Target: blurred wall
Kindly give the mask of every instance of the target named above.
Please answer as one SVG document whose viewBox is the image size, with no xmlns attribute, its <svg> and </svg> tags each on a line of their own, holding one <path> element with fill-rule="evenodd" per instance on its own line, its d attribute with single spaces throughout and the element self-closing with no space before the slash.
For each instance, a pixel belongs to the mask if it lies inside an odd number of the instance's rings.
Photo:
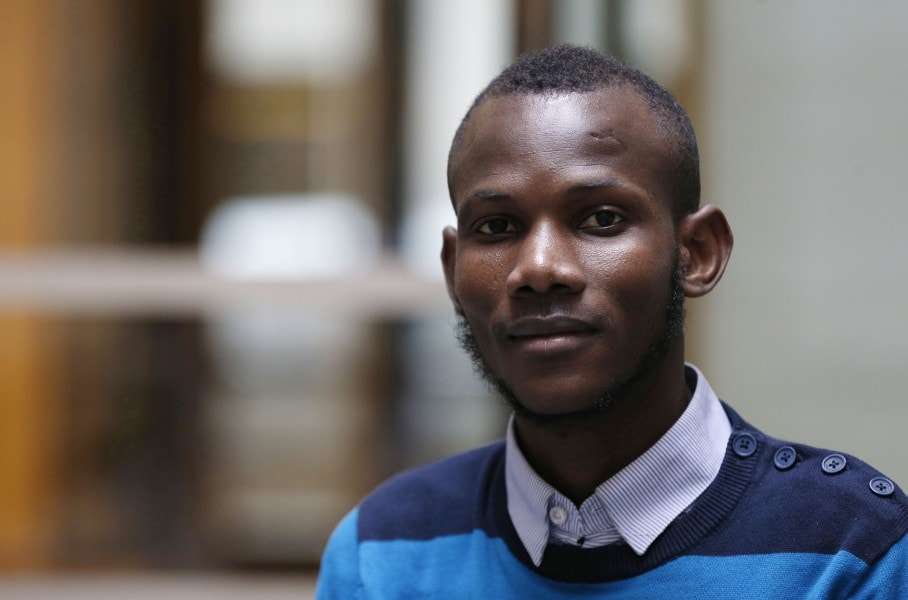
<svg viewBox="0 0 908 600">
<path fill-rule="evenodd" d="M 902 378 L 908 358 L 908 284 L 904 276 L 908 244 L 902 228 L 908 220 L 903 178 L 908 120 L 908 87 L 904 78 L 908 39 L 905 35 L 908 5 L 902 2 L 712 2 L 706 3 L 703 116 L 699 131 L 703 151 L 704 199 L 726 209 L 737 239 L 726 278 L 709 298 L 692 303 L 702 339 L 696 357 L 720 394 L 753 421 L 775 435 L 855 453 L 905 484 L 908 480 L 908 449 L 903 442 L 907 412 Z"/>
</svg>

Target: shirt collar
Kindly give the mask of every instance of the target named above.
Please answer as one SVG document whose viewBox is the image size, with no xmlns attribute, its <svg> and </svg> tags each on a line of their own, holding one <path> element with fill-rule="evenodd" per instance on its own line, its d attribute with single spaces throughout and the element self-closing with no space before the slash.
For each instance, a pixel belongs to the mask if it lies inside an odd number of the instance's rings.
<svg viewBox="0 0 908 600">
<path fill-rule="evenodd" d="M 642 555 L 667 526 L 710 485 L 720 469 L 731 430 L 731 425 L 716 395 L 703 375 L 694 365 L 686 364 L 696 376 L 696 386 L 688 406 L 679 418 L 657 442 L 623 469 L 601 484 L 594 493 L 603 504 L 621 537 L 638 555 Z M 517 534 L 535 565 L 539 566 L 549 538 L 548 505 L 552 496 L 559 493 L 534 471 L 519 448 L 514 431 L 514 421 L 512 416 L 507 428 L 505 478 L 509 514 Z"/>
</svg>

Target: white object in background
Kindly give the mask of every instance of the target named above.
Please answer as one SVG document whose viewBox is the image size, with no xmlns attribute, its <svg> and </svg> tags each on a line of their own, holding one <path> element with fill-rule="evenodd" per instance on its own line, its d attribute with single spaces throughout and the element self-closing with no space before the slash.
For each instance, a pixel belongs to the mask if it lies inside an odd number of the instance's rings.
<svg viewBox="0 0 908 600">
<path fill-rule="evenodd" d="M 207 38 L 207 52 L 214 71 L 219 76 L 238 83 L 259 84 L 311 81 L 318 83 L 329 83 L 351 80 L 368 65 L 376 51 L 376 26 L 379 21 L 375 0 L 209 0 L 207 5 L 210 27 Z"/>
<path fill-rule="evenodd" d="M 377 220 L 362 203 L 343 195 L 302 194 L 282 196 L 240 197 L 226 202 L 211 216 L 203 231 L 200 252 L 203 266 L 220 276 L 237 279 L 283 279 L 329 277 L 346 273 L 363 272 L 374 266 L 381 252 L 381 237 Z"/>
</svg>

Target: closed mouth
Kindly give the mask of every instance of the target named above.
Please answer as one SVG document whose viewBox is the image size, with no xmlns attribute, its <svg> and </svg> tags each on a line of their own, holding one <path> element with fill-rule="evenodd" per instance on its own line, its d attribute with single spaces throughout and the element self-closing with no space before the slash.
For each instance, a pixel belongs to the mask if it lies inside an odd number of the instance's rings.
<svg viewBox="0 0 908 600">
<path fill-rule="evenodd" d="M 547 317 L 524 317 L 507 324 L 505 328 L 505 333 L 508 338 L 515 341 L 528 341 L 536 339 L 583 336 L 594 334 L 598 329 L 588 322 L 571 317 L 561 316 L 549 316 Z"/>
</svg>

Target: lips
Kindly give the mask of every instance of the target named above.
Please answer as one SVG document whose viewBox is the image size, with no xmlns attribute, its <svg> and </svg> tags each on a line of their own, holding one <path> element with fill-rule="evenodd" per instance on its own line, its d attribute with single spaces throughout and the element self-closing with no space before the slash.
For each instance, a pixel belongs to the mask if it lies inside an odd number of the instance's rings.
<svg viewBox="0 0 908 600">
<path fill-rule="evenodd" d="M 521 318 L 507 324 L 504 329 L 507 339 L 514 349 L 531 355 L 546 356 L 579 351 L 599 329 L 587 321 L 564 316 L 543 317 Z"/>
<path fill-rule="evenodd" d="M 515 320 L 505 326 L 505 333 L 509 338 L 519 340 L 524 338 L 545 337 L 557 337 L 569 335 L 584 335 L 593 333 L 596 329 L 592 324 L 579 319 L 563 316 L 551 316 L 549 317 L 526 317 Z"/>
</svg>

